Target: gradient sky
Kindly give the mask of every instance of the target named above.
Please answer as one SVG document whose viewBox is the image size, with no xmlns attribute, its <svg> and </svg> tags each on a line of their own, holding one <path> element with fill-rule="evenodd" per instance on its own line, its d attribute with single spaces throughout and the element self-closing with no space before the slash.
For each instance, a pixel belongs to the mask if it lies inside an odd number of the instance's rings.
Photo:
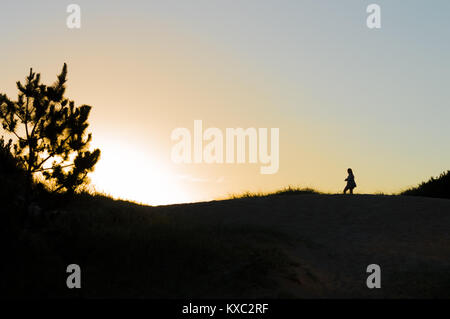
<svg viewBox="0 0 450 319">
<path fill-rule="evenodd" d="M 91 178 L 96 189 L 117 197 L 153 204 L 208 200 L 246 191 L 270 191 L 289 185 L 313 187 L 323 191 L 340 192 L 345 185 L 346 169 L 351 166 L 355 173 L 358 193 L 397 192 L 450 168 L 450 107 L 450 1 L 362 1 L 358 0 L 234 1 L 22 1 L 1 3 L 0 18 L 0 91 L 16 98 L 15 81 L 24 79 L 30 67 L 41 73 L 44 83 L 53 83 L 64 62 L 68 63 L 69 78 L 67 96 L 78 104 L 93 105 L 89 129 L 93 134 L 93 146 L 102 149 L 102 156 Z M 170 157 L 172 145 L 170 134 L 177 126 L 192 129 L 195 119 L 201 119 L 205 128 L 280 127 L 280 168 L 276 175 L 259 174 L 260 164 L 173 164 Z M 382 29 L 373 31 L 366 27 L 366 6 L 372 3 L 380 4 L 382 11 Z M 82 12 L 82 27 L 78 31 L 66 28 L 66 6 L 71 3 L 80 4 Z"/>
</svg>

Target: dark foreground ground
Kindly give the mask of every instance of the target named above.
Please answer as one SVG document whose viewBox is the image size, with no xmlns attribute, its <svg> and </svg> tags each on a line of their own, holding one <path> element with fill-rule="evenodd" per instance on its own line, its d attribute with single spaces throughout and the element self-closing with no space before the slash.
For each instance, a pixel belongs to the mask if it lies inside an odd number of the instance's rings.
<svg viewBox="0 0 450 319">
<path fill-rule="evenodd" d="M 153 207 L 145 207 L 101 197 L 81 196 L 59 214 L 48 214 L 34 219 L 32 229 L 25 231 L 10 226 L 2 235 L 2 262 L 0 288 L 4 297 L 65 297 L 178 298 L 266 297 L 271 298 L 421 298 L 450 297 L 450 200 L 402 196 L 358 195 L 351 196 L 335 195 L 301 194 L 237 199 L 194 204 Z M 66 286 L 66 266 L 73 263 L 80 265 L 82 272 L 82 289 L 70 290 Z M 368 289 L 366 267 L 370 264 L 381 265 L 381 289 Z M 13 212 L 13 205 L 6 205 L 6 211 Z"/>
</svg>

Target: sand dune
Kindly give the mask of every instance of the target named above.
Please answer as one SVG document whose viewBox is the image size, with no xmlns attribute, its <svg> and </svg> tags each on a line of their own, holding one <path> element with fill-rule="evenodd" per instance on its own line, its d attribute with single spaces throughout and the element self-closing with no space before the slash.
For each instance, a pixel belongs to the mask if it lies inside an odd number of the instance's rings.
<svg viewBox="0 0 450 319">
<path fill-rule="evenodd" d="M 255 296 L 267 296 L 360 298 L 373 297 L 450 297 L 450 200 L 400 196 L 358 195 L 349 196 L 337 195 L 291 195 L 241 199 L 182 205 L 163 206 L 151 209 L 179 217 L 183 216 L 192 222 L 208 225 L 259 227 L 267 230 L 276 245 L 292 258 L 293 263 L 289 273 L 277 274 L 278 287 L 274 291 L 255 292 Z M 366 285 L 367 274 L 366 267 L 370 264 L 380 264 L 382 274 L 381 289 L 368 289 Z"/>
</svg>

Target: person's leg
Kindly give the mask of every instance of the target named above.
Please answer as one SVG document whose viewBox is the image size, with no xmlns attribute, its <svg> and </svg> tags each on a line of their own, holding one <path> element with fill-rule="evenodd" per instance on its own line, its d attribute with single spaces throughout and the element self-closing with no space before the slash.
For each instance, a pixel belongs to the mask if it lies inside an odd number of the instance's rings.
<svg viewBox="0 0 450 319">
<path fill-rule="evenodd" d="M 350 188 L 350 194 L 353 194 L 353 188 Z"/>
<path fill-rule="evenodd" d="M 346 194 L 346 192 L 349 188 L 346 186 L 343 191 L 343 194 Z"/>
</svg>

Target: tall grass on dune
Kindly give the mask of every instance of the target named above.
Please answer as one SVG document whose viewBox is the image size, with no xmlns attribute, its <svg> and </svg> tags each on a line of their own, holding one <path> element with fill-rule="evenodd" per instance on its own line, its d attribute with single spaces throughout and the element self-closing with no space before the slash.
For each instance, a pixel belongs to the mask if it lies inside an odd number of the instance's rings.
<svg viewBox="0 0 450 319">
<path fill-rule="evenodd" d="M 250 192 L 248 191 L 243 193 L 237 194 L 233 194 L 229 195 L 228 199 L 254 198 L 261 197 L 273 196 L 288 195 L 314 194 L 322 194 L 322 192 L 320 192 L 314 189 L 310 188 L 306 188 L 290 186 L 281 189 L 273 192 L 266 192 L 268 193 L 260 192 Z"/>
<path fill-rule="evenodd" d="M 416 187 L 407 190 L 402 192 L 401 195 L 416 196 L 422 196 L 440 198 L 450 198 L 450 169 L 449 171 L 444 172 L 439 176 L 435 178 L 431 177 L 427 182 L 423 182 Z"/>
</svg>

